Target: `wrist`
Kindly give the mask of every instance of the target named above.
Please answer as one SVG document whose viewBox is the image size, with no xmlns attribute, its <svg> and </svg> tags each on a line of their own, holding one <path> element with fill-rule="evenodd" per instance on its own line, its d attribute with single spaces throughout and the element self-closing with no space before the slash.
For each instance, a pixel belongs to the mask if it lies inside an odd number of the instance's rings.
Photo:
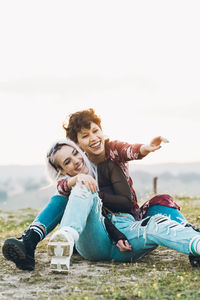
<svg viewBox="0 0 200 300">
<path fill-rule="evenodd" d="M 68 180 L 68 184 L 67 184 L 69 189 L 70 189 L 76 184 L 77 180 L 77 175 L 73 177 Z"/>
<path fill-rule="evenodd" d="M 144 156 L 145 156 L 150 153 L 149 148 L 149 146 L 144 144 L 140 147 L 140 154 Z"/>
</svg>

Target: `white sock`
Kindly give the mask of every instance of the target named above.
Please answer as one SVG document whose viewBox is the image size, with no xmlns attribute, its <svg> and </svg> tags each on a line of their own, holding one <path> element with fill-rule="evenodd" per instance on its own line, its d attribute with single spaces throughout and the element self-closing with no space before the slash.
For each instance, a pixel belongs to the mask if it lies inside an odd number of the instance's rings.
<svg viewBox="0 0 200 300">
<path fill-rule="evenodd" d="M 33 231 L 37 233 L 39 235 L 40 239 L 40 241 L 44 239 L 45 236 L 43 231 L 38 225 L 32 224 L 31 224 L 29 228 L 32 229 L 33 229 Z"/>
<path fill-rule="evenodd" d="M 195 255 L 200 255 L 200 236 L 199 236 L 194 239 L 193 240 L 191 243 L 191 252 Z"/>
<path fill-rule="evenodd" d="M 79 234 L 74 228 L 66 226 L 62 227 L 61 230 L 62 230 L 71 234 L 71 235 L 74 240 L 74 242 L 77 242 L 79 238 Z"/>
</svg>

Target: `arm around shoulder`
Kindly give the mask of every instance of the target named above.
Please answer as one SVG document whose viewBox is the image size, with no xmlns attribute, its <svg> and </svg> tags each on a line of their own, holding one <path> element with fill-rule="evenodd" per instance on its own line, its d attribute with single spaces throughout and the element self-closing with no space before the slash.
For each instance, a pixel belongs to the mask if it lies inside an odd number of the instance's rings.
<svg viewBox="0 0 200 300">
<path fill-rule="evenodd" d="M 143 156 L 140 151 L 140 149 L 143 144 L 130 144 L 125 142 L 121 142 L 116 140 L 114 141 L 108 141 L 106 145 L 107 151 L 109 151 L 109 155 L 112 160 L 117 161 L 125 162 L 133 160 L 142 159 L 143 157 Z"/>
<path fill-rule="evenodd" d="M 76 183 L 78 179 L 77 176 L 74 176 L 70 178 L 65 178 L 61 180 L 58 181 L 57 185 L 57 189 L 59 193 L 65 196 L 68 196 L 70 193 L 72 188 Z"/>
</svg>

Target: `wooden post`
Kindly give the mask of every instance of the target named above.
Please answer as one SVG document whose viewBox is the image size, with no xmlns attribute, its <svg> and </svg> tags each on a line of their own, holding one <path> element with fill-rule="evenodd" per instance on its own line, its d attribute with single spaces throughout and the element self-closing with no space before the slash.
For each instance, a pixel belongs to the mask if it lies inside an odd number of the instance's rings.
<svg viewBox="0 0 200 300">
<path fill-rule="evenodd" d="M 153 180 L 153 194 L 156 195 L 157 195 L 157 181 L 158 177 L 154 177 Z"/>
</svg>

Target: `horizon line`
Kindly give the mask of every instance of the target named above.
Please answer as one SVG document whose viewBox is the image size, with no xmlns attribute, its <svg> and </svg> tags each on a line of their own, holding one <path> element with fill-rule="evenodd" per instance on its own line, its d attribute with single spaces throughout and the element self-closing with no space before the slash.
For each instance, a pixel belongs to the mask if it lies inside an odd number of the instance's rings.
<svg viewBox="0 0 200 300">
<path fill-rule="evenodd" d="M 44 163 L 28 164 L 24 164 L 14 163 L 12 164 L 0 164 L 0 167 L 23 167 L 21 166 L 25 167 L 43 166 L 47 165 Z M 166 162 L 150 163 L 143 163 L 142 161 L 141 165 L 152 165 L 169 164 L 189 164 L 200 163 L 200 159 L 199 161 L 193 161 L 179 162 L 169 161 L 171 162 Z M 141 162 L 141 160 L 133 160 L 128 162 L 131 162 L 129 163 L 134 162 Z"/>
</svg>

